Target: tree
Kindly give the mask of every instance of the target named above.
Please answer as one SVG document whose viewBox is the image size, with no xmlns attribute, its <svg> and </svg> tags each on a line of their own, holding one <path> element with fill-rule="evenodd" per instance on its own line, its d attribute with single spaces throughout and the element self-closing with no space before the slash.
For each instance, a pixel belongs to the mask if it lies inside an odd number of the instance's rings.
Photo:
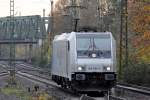
<svg viewBox="0 0 150 100">
<path fill-rule="evenodd" d="M 100 27 L 99 22 L 104 29 L 102 30 L 109 31 L 107 30 L 111 31 L 112 29 L 109 30 L 109 25 L 111 28 L 112 22 L 114 19 L 114 17 L 115 13 L 111 13 L 109 12 L 113 10 L 111 9 L 114 9 L 113 5 L 114 1 L 112 0 L 99 0 L 100 1 L 101 1 L 98 5 L 98 1 L 98 0 L 81 0 L 77 0 L 79 1 L 77 5 L 77 6 L 81 6 L 76 9 L 79 11 L 77 11 L 79 15 L 78 28 L 79 29 L 83 27 L 87 27 L 98 28 Z M 76 8 L 74 7 L 69 6 L 72 4 L 68 1 L 72 1 L 70 0 L 58 0 L 55 6 L 54 15 L 54 27 L 55 33 L 70 32 L 73 30 L 73 19 L 71 9 L 72 9 Z M 100 14 L 102 15 L 100 19 L 99 18 L 98 10 L 98 6 L 100 7 L 102 13 Z M 111 25 L 110 23 L 111 21 Z M 117 30 L 117 27 L 116 28 Z"/>
<path fill-rule="evenodd" d="M 150 6 L 148 2 L 150 1 L 143 1 L 135 0 L 132 2 L 130 2 L 129 7 L 129 13 L 131 22 L 130 25 L 131 23 L 131 28 L 134 33 L 135 33 L 132 39 L 132 45 L 134 46 L 136 53 L 135 51 L 134 55 L 132 55 L 136 57 L 138 61 L 142 61 L 146 63 L 150 63 Z"/>
<path fill-rule="evenodd" d="M 54 10 L 53 14 L 54 12 L 54 27 L 53 32 L 56 36 L 56 34 L 60 34 L 64 32 L 67 32 L 71 30 L 70 28 L 71 24 L 70 26 L 71 21 L 70 16 L 66 15 L 67 11 L 66 13 L 66 8 L 69 2 L 69 0 L 58 0 L 55 5 Z"/>
</svg>

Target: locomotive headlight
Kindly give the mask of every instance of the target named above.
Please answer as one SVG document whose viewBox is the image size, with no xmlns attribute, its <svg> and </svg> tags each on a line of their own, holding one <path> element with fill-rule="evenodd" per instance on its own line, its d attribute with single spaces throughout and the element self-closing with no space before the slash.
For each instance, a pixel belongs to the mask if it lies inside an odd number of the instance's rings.
<svg viewBox="0 0 150 100">
<path fill-rule="evenodd" d="M 78 68 L 79 71 L 82 71 L 82 67 L 80 65 Z"/>
<path fill-rule="evenodd" d="M 97 56 L 94 52 L 92 55 L 93 58 L 96 58 Z"/>
<path fill-rule="evenodd" d="M 111 71 L 111 66 L 104 66 L 103 69 L 105 71 Z"/>
<path fill-rule="evenodd" d="M 109 71 L 112 69 L 109 67 L 106 68 L 108 72 Z"/>
<path fill-rule="evenodd" d="M 85 66 L 78 66 L 77 70 L 78 68 L 78 71 L 85 71 Z"/>
</svg>

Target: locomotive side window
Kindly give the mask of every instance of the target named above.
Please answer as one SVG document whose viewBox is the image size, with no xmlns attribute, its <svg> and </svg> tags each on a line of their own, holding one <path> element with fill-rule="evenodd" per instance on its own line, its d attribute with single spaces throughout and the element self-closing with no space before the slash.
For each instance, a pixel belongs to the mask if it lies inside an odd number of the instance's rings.
<svg viewBox="0 0 150 100">
<path fill-rule="evenodd" d="M 97 36 L 93 37 L 92 36 L 86 37 L 79 36 L 81 37 L 77 37 L 77 56 L 80 58 L 111 58 L 111 41 L 110 37 L 106 36 L 108 37 L 95 37 Z"/>
</svg>

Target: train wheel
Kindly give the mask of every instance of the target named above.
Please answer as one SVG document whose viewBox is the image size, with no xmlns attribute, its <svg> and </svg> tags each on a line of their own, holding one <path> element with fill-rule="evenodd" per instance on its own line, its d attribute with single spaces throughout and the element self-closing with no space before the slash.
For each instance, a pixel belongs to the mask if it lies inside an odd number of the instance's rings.
<svg viewBox="0 0 150 100">
<path fill-rule="evenodd" d="M 78 91 L 72 86 L 70 87 L 71 91 L 73 91 L 74 94 L 78 94 Z"/>
<path fill-rule="evenodd" d="M 106 94 L 105 92 L 105 96 L 106 100 L 110 100 L 111 91 L 109 89 Z"/>
<path fill-rule="evenodd" d="M 65 89 L 67 88 L 67 84 L 66 86 L 65 82 L 62 82 L 61 87 Z"/>
</svg>

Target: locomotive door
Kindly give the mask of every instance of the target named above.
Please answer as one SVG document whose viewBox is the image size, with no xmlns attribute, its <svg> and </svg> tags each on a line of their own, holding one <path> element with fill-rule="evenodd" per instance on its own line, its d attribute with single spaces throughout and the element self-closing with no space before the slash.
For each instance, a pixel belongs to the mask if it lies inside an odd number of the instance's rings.
<svg viewBox="0 0 150 100">
<path fill-rule="evenodd" d="M 66 52 L 67 50 L 66 55 L 66 72 L 68 78 L 69 68 L 69 63 L 70 59 L 69 55 L 70 47 L 70 43 L 71 42 L 67 41 L 66 46 Z"/>
</svg>

